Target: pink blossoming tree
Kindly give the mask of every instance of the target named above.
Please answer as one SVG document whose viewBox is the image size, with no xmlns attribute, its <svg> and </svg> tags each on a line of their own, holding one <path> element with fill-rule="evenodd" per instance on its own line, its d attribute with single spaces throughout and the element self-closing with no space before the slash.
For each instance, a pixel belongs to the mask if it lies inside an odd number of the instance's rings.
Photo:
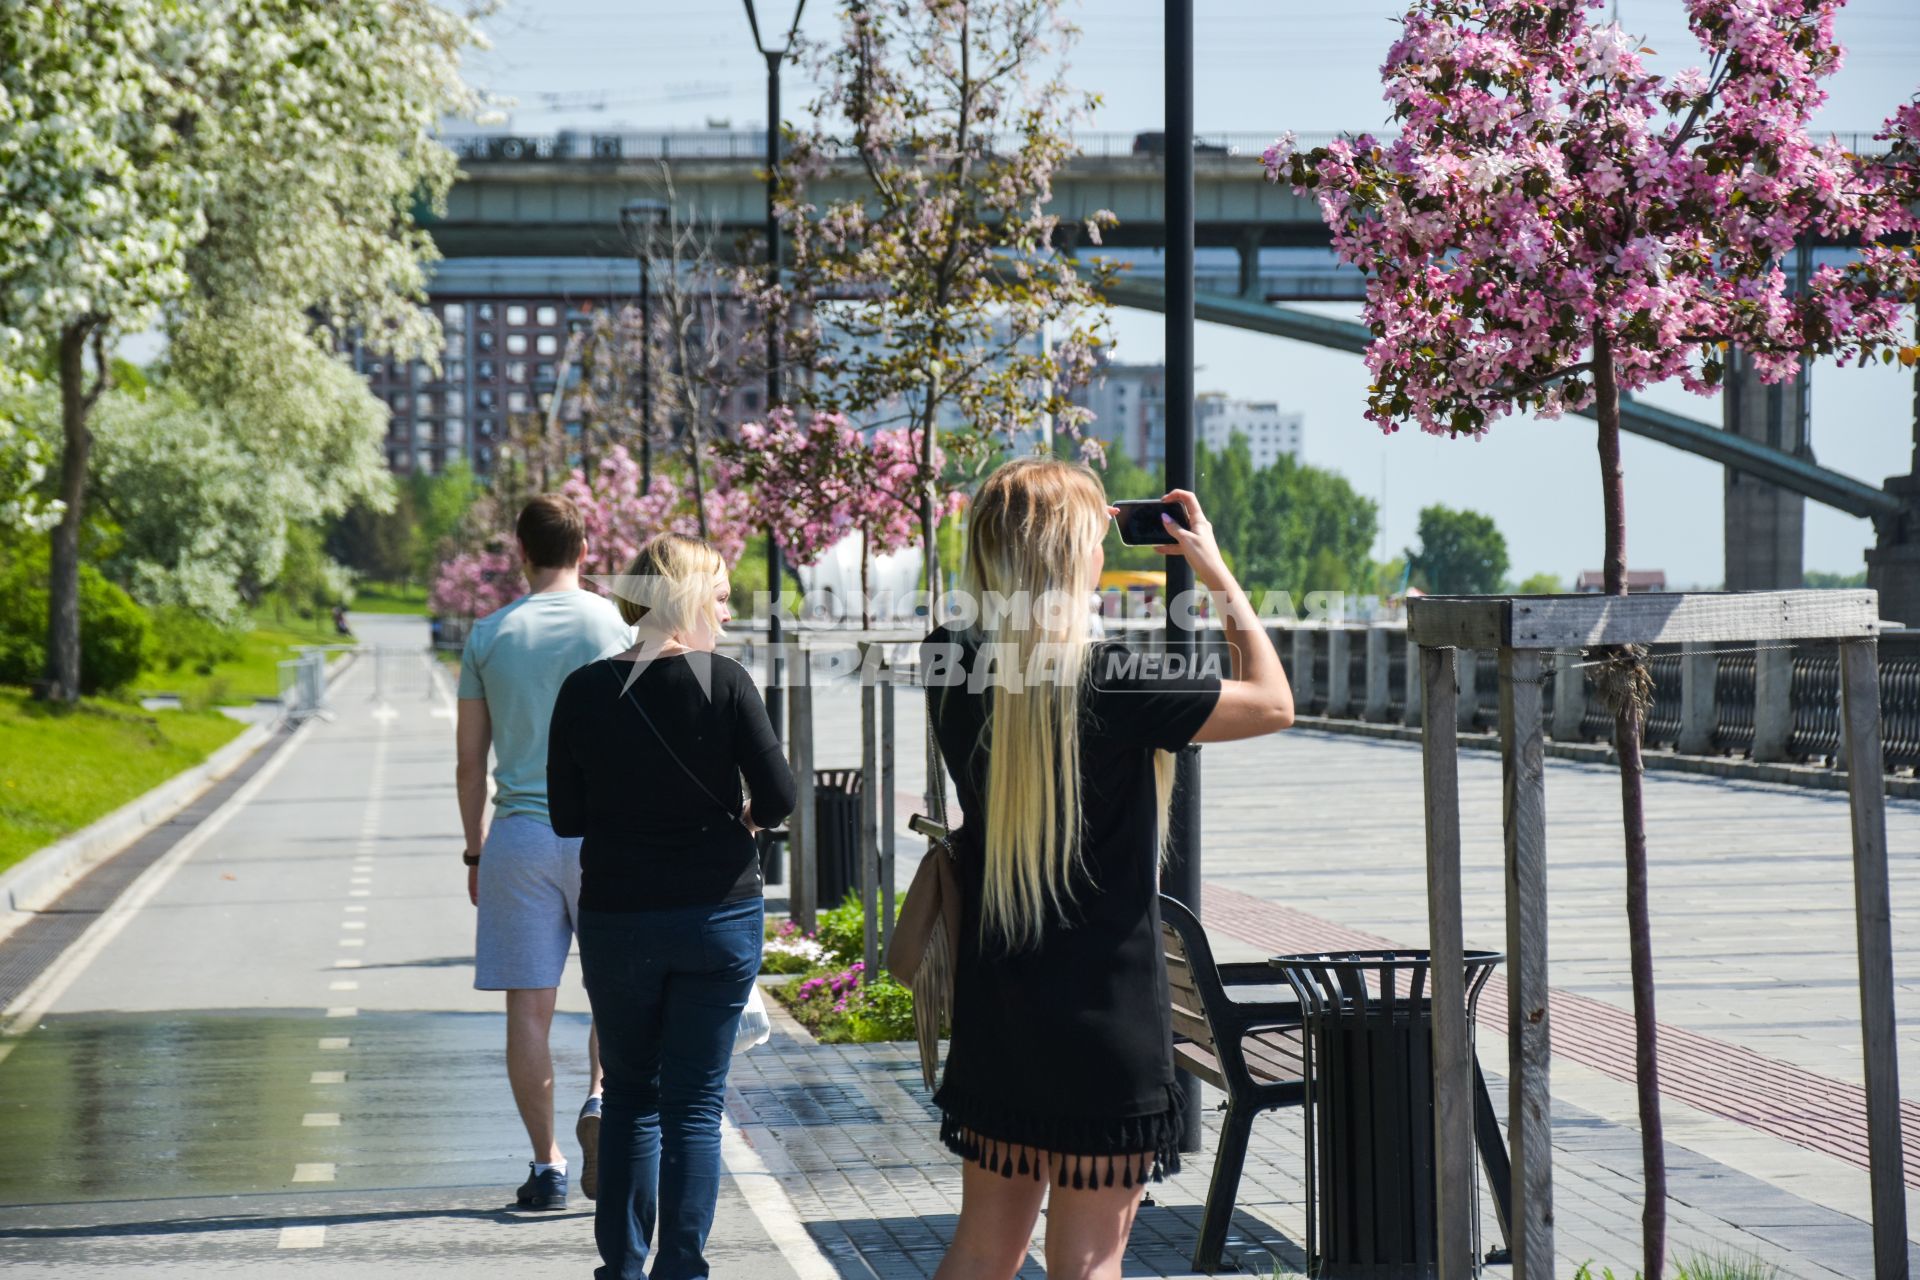
<svg viewBox="0 0 1920 1280">
<path fill-rule="evenodd" d="M 1438 435 L 1478 435 L 1509 412 L 1552 417 L 1591 405 L 1598 423 L 1608 592 L 1624 595 L 1627 554 L 1619 438 L 1620 395 L 1674 378 L 1703 395 L 1720 385 L 1730 345 L 1746 350 L 1763 379 L 1789 378 L 1803 357 L 1913 359 L 1902 345 L 1902 309 L 1920 286 L 1920 264 L 1899 237 L 1913 229 L 1915 107 L 1907 105 L 1887 125 L 1888 157 L 1874 161 L 1810 136 L 1808 123 L 1843 55 L 1832 31 L 1841 0 L 1685 0 L 1706 67 L 1663 78 L 1646 70 L 1641 42 L 1588 16 L 1601 0 L 1421 0 L 1409 10 L 1383 67 L 1385 95 L 1402 130 L 1397 142 L 1355 137 L 1302 153 L 1285 137 L 1265 155 L 1269 177 L 1317 195 L 1340 256 L 1367 273 L 1369 418 L 1390 432 L 1406 421 Z M 1612 651 L 1598 678 L 1617 715 L 1646 1195 L 1643 1274 L 1657 1280 L 1664 1266 L 1666 1189 L 1659 1108 L 1640 751 L 1649 679 L 1643 650 Z M 1782 261 L 1806 237 L 1858 244 L 1846 265 L 1820 267 L 1802 292 L 1792 291 Z"/>
<path fill-rule="evenodd" d="M 797 566 L 814 565 L 832 546 L 851 534 L 861 538 L 860 598 L 862 626 L 872 625 L 869 574 L 872 557 L 912 546 L 919 528 L 922 465 L 929 459 L 916 431 L 906 428 L 881 429 L 863 437 L 840 413 L 817 413 L 803 426 L 789 408 L 774 409 L 765 422 L 744 424 L 726 455 L 742 482 L 753 487 L 758 522 L 771 530 L 785 555 Z M 960 509 L 960 494 L 937 489 L 931 509 L 934 523 Z M 930 461 L 936 477 L 944 470 L 944 453 L 935 444 Z"/>
<path fill-rule="evenodd" d="M 623 444 L 614 444 L 601 456 L 591 476 L 577 467 L 558 490 L 577 504 L 585 521 L 589 555 L 584 572 L 594 575 L 623 574 L 642 542 L 664 530 L 707 539 L 731 568 L 738 560 L 751 531 L 752 497 L 738 481 L 738 467 L 723 461 L 710 464 L 712 484 L 699 496 L 703 511 L 696 511 L 693 491 L 682 483 L 673 469 L 656 469 L 650 490 L 642 490 L 641 467 Z M 479 618 L 512 601 L 525 591 L 525 581 L 509 533 L 492 537 L 486 546 L 461 552 L 441 565 L 430 588 L 429 603 L 436 614 Z M 497 523 L 510 524 L 515 511 L 496 506 Z"/>
</svg>

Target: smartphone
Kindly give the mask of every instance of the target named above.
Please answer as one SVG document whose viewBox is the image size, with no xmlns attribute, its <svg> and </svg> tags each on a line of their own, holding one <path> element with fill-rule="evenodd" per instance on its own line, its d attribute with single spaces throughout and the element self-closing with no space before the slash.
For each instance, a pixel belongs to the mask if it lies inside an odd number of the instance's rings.
<svg viewBox="0 0 1920 1280">
<path fill-rule="evenodd" d="M 1116 519 L 1122 544 L 1137 546 L 1174 544 L 1176 540 L 1166 529 L 1161 516 L 1168 515 L 1183 529 L 1189 526 L 1181 503 L 1161 500 L 1126 500 L 1113 503 L 1118 512 Z"/>
</svg>

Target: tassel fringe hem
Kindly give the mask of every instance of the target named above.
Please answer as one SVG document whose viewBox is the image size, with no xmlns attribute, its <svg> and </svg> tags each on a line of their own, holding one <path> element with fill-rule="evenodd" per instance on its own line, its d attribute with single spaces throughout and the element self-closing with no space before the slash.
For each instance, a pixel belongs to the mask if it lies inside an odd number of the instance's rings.
<svg viewBox="0 0 1920 1280">
<path fill-rule="evenodd" d="M 1013 1141 L 988 1134 L 943 1110 L 940 1140 L 951 1151 L 988 1172 L 1007 1178 L 1018 1177 L 1052 1181 L 1058 1188 L 1085 1189 L 1144 1186 L 1180 1171 L 1179 1140 L 1181 1127 L 1178 1095 L 1171 1093 L 1167 1112 L 1093 1124 L 1098 1134 L 1053 1134 L 1043 1143 Z"/>
</svg>

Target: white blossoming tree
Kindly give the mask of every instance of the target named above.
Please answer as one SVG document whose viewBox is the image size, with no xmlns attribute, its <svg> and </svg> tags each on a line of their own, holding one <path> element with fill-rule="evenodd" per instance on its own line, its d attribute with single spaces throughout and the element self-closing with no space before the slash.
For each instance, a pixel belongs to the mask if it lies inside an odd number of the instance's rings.
<svg viewBox="0 0 1920 1280">
<path fill-rule="evenodd" d="M 439 118 L 477 105 L 459 79 L 459 51 L 475 39 L 469 20 L 426 0 L 0 0 L 0 386 L 16 389 L 53 370 L 60 394 L 60 518 L 52 533 L 47 696 L 70 701 L 79 691 L 78 569 L 91 468 L 92 412 L 109 383 L 113 341 L 160 320 L 174 339 L 170 362 L 180 384 L 245 428 L 249 449 L 295 466 L 314 483 L 313 508 L 324 513 L 382 489 L 378 443 L 382 419 L 364 386 L 347 392 L 336 348 L 347 329 L 400 358 L 430 355 L 437 335 L 418 307 L 429 246 L 411 210 L 441 200 L 454 172 L 453 159 L 432 138 Z"/>
</svg>

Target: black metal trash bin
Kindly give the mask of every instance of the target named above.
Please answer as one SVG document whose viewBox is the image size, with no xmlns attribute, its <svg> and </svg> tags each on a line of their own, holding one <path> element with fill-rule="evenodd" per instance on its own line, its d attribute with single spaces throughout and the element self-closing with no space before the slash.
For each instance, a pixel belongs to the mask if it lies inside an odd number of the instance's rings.
<svg viewBox="0 0 1920 1280">
<path fill-rule="evenodd" d="M 814 781 L 816 836 L 814 842 L 817 857 L 816 904 L 823 910 L 839 906 L 850 893 L 858 892 L 859 880 L 861 769 L 815 770 Z"/>
<path fill-rule="evenodd" d="M 1438 1274 L 1429 951 L 1361 951 L 1273 957 L 1300 1000 L 1307 1039 L 1307 1248 L 1310 1274 L 1330 1280 L 1425 1280 Z M 1469 1027 L 1480 993 L 1502 955 L 1471 950 L 1464 957 Z"/>
</svg>

